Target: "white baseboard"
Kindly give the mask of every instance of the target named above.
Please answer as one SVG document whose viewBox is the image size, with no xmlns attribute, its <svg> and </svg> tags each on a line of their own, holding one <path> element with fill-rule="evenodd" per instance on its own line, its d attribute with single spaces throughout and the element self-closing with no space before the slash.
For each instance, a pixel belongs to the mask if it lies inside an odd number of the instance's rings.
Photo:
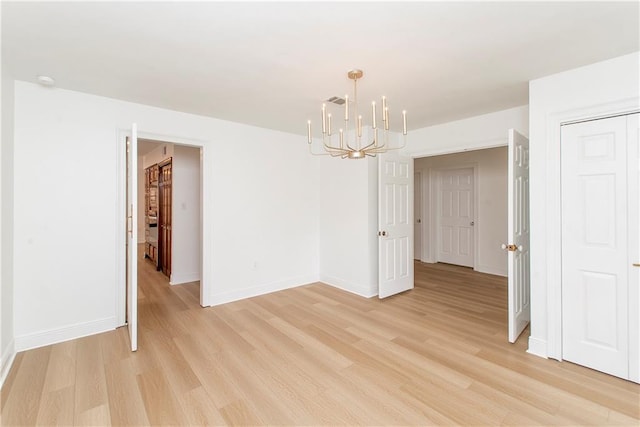
<svg viewBox="0 0 640 427">
<path fill-rule="evenodd" d="M 270 283 L 224 293 L 216 293 L 212 294 L 210 300 L 211 306 L 213 306 L 244 299 L 266 294 L 300 286 L 318 281 L 318 276 L 303 276 Z"/>
<path fill-rule="evenodd" d="M 15 343 L 16 351 L 22 351 L 40 347 L 79 338 L 112 330 L 117 326 L 115 317 L 111 317 L 93 321 L 81 323 L 65 327 L 43 331 L 15 337 Z"/>
<path fill-rule="evenodd" d="M 171 277 L 169 283 L 171 285 L 176 285 L 193 282 L 200 280 L 200 273 L 198 272 L 183 274 L 174 274 L 172 271 Z"/>
<path fill-rule="evenodd" d="M 14 361 L 16 355 L 15 346 L 15 340 L 12 338 L 7 347 L 3 352 L 0 361 L 0 388 L 2 387 Z"/>
<path fill-rule="evenodd" d="M 541 357 L 548 358 L 547 351 L 547 342 L 538 338 L 533 337 L 529 336 L 527 353 Z"/>
<path fill-rule="evenodd" d="M 504 277 L 508 277 L 508 271 L 504 269 L 494 267 L 494 266 L 481 265 L 477 265 L 475 269 L 475 271 L 488 274 L 496 275 Z"/>
<path fill-rule="evenodd" d="M 375 290 L 346 280 L 331 276 L 320 274 L 320 280 L 321 282 L 334 287 L 366 298 L 370 298 L 374 296 L 378 295 L 377 288 Z"/>
</svg>

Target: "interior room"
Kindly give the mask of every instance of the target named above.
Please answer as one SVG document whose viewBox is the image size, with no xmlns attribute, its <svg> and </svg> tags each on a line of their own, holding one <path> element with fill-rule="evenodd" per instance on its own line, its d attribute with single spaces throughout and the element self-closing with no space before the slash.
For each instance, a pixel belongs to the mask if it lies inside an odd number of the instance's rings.
<svg viewBox="0 0 640 427">
<path fill-rule="evenodd" d="M 2 2 L 0 6 L 2 59 L 0 181 L 0 413 L 3 425 L 635 425 L 640 422 L 640 238 L 639 221 L 640 3 L 634 2 Z"/>
</svg>

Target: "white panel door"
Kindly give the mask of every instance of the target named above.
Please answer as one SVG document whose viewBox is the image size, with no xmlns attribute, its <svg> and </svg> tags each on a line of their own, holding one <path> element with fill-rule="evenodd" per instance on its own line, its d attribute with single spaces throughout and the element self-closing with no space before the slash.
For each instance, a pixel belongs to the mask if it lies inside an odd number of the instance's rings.
<svg viewBox="0 0 640 427">
<path fill-rule="evenodd" d="M 508 333 L 510 342 L 514 343 L 530 321 L 530 261 L 529 242 L 530 238 L 529 217 L 529 139 L 510 128 L 508 147 L 508 236 L 511 244 L 502 246 L 508 249 Z"/>
<path fill-rule="evenodd" d="M 439 175 L 438 224 L 439 240 L 438 261 L 463 266 L 474 267 L 474 172 L 473 168 L 442 170 Z"/>
<path fill-rule="evenodd" d="M 131 135 L 127 140 L 127 148 L 126 152 L 127 162 L 127 189 L 126 193 L 127 219 L 127 232 L 126 281 L 127 325 L 130 337 L 131 351 L 137 351 L 137 124 L 132 125 Z"/>
<path fill-rule="evenodd" d="M 414 288 L 413 251 L 413 202 L 412 198 L 413 184 L 413 160 L 394 152 L 381 154 L 378 159 L 379 171 L 379 204 L 378 208 L 379 228 L 379 298 L 383 298 Z"/>
<path fill-rule="evenodd" d="M 628 243 L 628 269 L 629 277 L 628 281 L 629 291 L 629 374 L 628 379 L 640 384 L 640 113 L 627 116 L 628 197 L 628 226 L 627 233 L 630 237 Z"/>
<path fill-rule="evenodd" d="M 422 249 L 422 212 L 421 214 L 422 206 L 422 176 L 420 172 L 416 172 L 414 175 L 414 242 L 414 259 L 419 260 L 421 259 Z"/>
<path fill-rule="evenodd" d="M 562 267 L 563 359 L 623 378 L 638 380 L 638 273 L 633 264 L 638 262 L 638 161 L 637 114 L 566 125 L 561 130 L 562 206 Z"/>
</svg>

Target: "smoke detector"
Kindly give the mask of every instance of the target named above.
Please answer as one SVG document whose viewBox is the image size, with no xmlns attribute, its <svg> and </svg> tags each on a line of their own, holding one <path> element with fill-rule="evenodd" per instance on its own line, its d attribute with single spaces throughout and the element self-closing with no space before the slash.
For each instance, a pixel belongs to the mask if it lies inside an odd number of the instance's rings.
<svg viewBox="0 0 640 427">
<path fill-rule="evenodd" d="M 38 77 L 37 75 L 37 82 L 41 85 L 47 87 L 54 87 L 55 85 L 55 81 L 56 80 L 51 77 L 43 75 L 39 75 Z"/>
</svg>

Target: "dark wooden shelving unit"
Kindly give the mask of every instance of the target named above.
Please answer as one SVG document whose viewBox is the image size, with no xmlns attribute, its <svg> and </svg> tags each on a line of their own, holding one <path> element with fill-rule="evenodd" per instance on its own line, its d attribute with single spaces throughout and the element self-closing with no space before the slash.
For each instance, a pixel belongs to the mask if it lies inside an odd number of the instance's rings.
<svg viewBox="0 0 640 427">
<path fill-rule="evenodd" d="M 159 270 L 158 224 L 158 201 L 159 166 L 156 164 L 145 169 L 145 258 L 149 259 L 156 267 Z"/>
</svg>

